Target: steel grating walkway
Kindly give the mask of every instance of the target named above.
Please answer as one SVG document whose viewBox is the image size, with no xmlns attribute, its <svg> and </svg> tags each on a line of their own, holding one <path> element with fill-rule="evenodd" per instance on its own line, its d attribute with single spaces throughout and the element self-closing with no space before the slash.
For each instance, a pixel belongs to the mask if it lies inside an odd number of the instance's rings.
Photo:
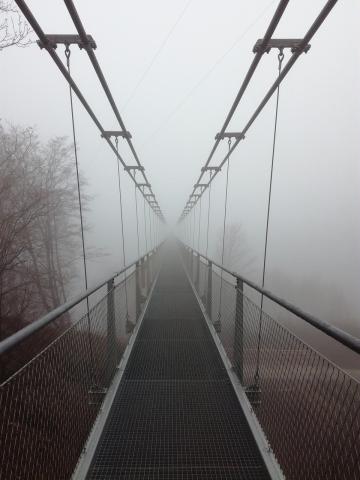
<svg viewBox="0 0 360 480">
<path fill-rule="evenodd" d="M 268 474 L 217 350 L 187 278 L 178 259 L 174 255 L 165 261 L 145 317 L 134 346 L 94 456 L 87 478 L 92 480 L 125 478 L 133 479 L 269 479 Z"/>
</svg>

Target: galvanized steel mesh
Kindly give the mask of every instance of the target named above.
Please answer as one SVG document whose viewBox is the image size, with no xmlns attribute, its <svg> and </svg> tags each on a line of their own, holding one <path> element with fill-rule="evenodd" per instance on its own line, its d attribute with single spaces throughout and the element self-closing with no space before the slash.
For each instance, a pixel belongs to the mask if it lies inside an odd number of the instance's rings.
<svg viewBox="0 0 360 480">
<path fill-rule="evenodd" d="M 137 319 L 146 299 L 158 269 L 158 257 L 156 253 L 140 264 L 137 272 L 133 269 L 128 271 L 128 275 L 108 290 L 94 306 L 59 337 L 14 375 L 0 385 L 0 479 L 68 479 L 72 474 L 100 408 L 107 389 L 110 385 Z"/>
<path fill-rule="evenodd" d="M 219 269 L 209 268 L 207 261 L 199 260 L 197 254 L 183 249 L 183 256 L 187 269 L 227 354 L 245 390 L 264 433 L 286 477 L 292 479 L 345 479 L 360 478 L 360 387 L 359 382 L 316 351 L 264 311 L 240 289 L 236 289 L 236 279 L 223 271 L 221 308 L 220 297 L 221 273 Z M 259 375 L 258 384 L 255 377 L 258 364 Z"/>
</svg>

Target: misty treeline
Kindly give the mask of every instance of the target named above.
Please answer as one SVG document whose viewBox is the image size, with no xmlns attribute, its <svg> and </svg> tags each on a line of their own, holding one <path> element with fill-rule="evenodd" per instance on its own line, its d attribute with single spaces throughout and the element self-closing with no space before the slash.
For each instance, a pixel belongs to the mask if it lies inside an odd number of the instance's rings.
<svg viewBox="0 0 360 480">
<path fill-rule="evenodd" d="M 64 137 L 53 138 L 45 144 L 41 142 L 32 128 L 10 127 L 6 128 L 0 124 L 0 340 L 66 301 L 70 283 L 77 275 L 76 263 L 81 252 L 77 192 L 72 147 Z"/>
</svg>

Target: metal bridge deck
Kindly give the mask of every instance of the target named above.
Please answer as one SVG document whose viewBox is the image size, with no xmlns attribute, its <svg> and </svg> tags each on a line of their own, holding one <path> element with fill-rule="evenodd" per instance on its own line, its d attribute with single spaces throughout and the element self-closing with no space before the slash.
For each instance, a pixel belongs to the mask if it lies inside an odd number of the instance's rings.
<svg viewBox="0 0 360 480">
<path fill-rule="evenodd" d="M 179 260 L 175 258 L 164 263 L 147 312 L 139 332 L 93 459 L 87 478 L 95 480 L 106 479 L 267 479 L 269 476 L 240 406 L 222 361 Z"/>
</svg>

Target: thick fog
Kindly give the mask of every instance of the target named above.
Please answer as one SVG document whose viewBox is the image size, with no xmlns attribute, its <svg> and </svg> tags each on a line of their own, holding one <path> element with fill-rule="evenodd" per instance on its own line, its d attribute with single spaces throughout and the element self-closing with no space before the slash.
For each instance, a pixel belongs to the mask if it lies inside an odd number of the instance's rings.
<svg viewBox="0 0 360 480">
<path fill-rule="evenodd" d="M 360 284 L 360 171 L 359 167 L 360 149 L 360 51 L 358 39 L 360 4 L 355 0 L 339 1 L 311 42 L 311 50 L 300 58 L 281 85 L 269 236 L 266 288 L 315 315 L 360 335 L 358 288 Z M 252 49 L 257 39 L 262 38 L 277 5 L 276 1 L 155 0 L 151 2 L 137 0 L 130 2 L 77 0 L 76 5 L 87 33 L 93 36 L 97 44 L 96 54 L 169 226 L 174 227 L 240 86 L 254 55 Z M 26 48 L 9 48 L 0 52 L 1 83 L 0 114 L 2 123 L 35 127 L 42 141 L 65 134 L 71 142 L 71 125 L 68 86 L 46 51 L 34 44 Z M 236 269 L 259 284 L 261 280 L 275 104 L 273 97 L 231 157 L 227 224 L 241 224 L 241 240 L 245 253 Z M 87 248 L 98 248 L 100 256 L 89 263 L 90 283 L 120 269 L 123 264 L 116 159 L 76 98 L 75 111 L 81 173 L 87 180 L 86 192 L 92 196 L 85 214 Z M 106 130 L 116 130 L 118 125 L 85 52 L 73 46 L 71 57 L 72 75 Z M 276 51 L 264 56 L 242 101 L 229 126 L 228 131 L 241 131 L 278 73 Z M 291 0 L 274 36 L 281 38 L 302 38 L 324 4 L 323 0 Z M 33 12 L 45 33 L 76 33 L 63 1 L 28 0 Z M 223 218 L 226 168 L 222 169 L 212 188 L 209 256 L 216 257 Z M 137 258 L 134 186 L 122 169 L 127 262 Z M 202 203 L 200 250 L 205 251 L 207 192 Z M 142 200 L 139 195 L 141 254 L 145 251 Z M 211 164 L 217 165 L 228 148 L 224 140 Z M 120 140 L 120 150 L 129 165 L 134 162 L 125 143 Z M 58 47 L 58 54 L 64 59 L 63 47 Z M 80 274 L 77 290 L 82 287 Z"/>
</svg>

